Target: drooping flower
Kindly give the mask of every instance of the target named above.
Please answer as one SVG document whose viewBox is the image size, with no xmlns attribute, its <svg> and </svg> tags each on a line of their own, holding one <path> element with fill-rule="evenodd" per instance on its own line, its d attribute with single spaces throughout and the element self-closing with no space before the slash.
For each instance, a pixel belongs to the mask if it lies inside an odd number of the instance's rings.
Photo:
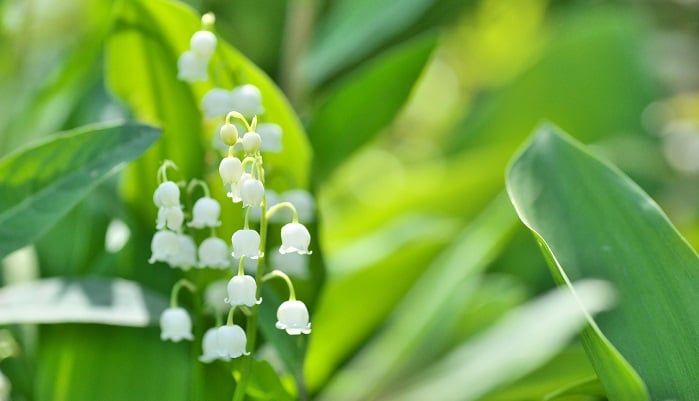
<svg viewBox="0 0 699 401">
<path fill-rule="evenodd" d="M 245 180 L 241 186 L 240 192 L 240 196 L 243 203 L 243 207 L 257 207 L 261 206 L 262 200 L 265 195 L 265 191 L 264 186 L 260 180 L 253 178 Z"/>
<path fill-rule="evenodd" d="M 290 300 L 282 303 L 277 311 L 277 321 L 276 326 L 278 329 L 285 330 L 289 335 L 309 334 L 311 331 L 311 325 L 309 322 L 309 314 L 305 305 L 302 301 L 294 300 Z"/>
<path fill-rule="evenodd" d="M 283 254 L 293 252 L 301 254 L 308 254 L 312 253 L 308 249 L 311 238 L 310 234 L 304 225 L 297 223 L 288 223 L 281 228 L 281 239 L 282 243 L 280 247 L 279 252 Z"/>
<path fill-rule="evenodd" d="M 251 84 L 246 84 L 236 87 L 231 91 L 234 101 L 234 107 L 231 109 L 236 111 L 247 117 L 251 117 L 255 115 L 259 115 L 263 113 L 264 109 L 262 105 L 262 96 L 260 90 L 255 86 Z"/>
<path fill-rule="evenodd" d="M 180 230 L 184 220 L 184 215 L 182 210 L 180 206 L 165 207 L 164 206 L 159 208 L 156 223 L 156 227 L 159 231 L 166 227 L 171 230 L 176 231 Z"/>
<path fill-rule="evenodd" d="M 237 231 L 232 235 L 233 257 L 238 258 L 238 259 L 244 256 L 248 258 L 256 259 L 260 257 L 260 235 L 255 230 L 247 229 L 242 229 Z"/>
<path fill-rule="evenodd" d="M 172 307 L 163 311 L 160 318 L 161 334 L 161 340 L 170 340 L 174 342 L 177 342 L 183 339 L 188 340 L 193 340 L 191 318 L 185 309 L 177 307 L 172 308 Z"/>
<path fill-rule="evenodd" d="M 214 308 L 216 313 L 220 313 L 228 308 L 228 305 L 225 301 L 227 293 L 227 280 L 221 279 L 213 282 L 208 285 L 205 290 L 204 295 L 204 299 L 206 304 Z"/>
<path fill-rule="evenodd" d="M 178 185 L 171 181 L 166 181 L 159 185 L 155 192 L 154 197 L 154 203 L 159 207 L 174 207 L 180 205 L 180 191 Z"/>
<path fill-rule="evenodd" d="M 188 223 L 189 227 L 199 228 L 220 226 L 221 223 L 218 219 L 220 214 L 221 208 L 219 204 L 215 199 L 207 197 L 202 197 L 196 201 L 193 207 L 193 216 L 192 221 Z"/>
<path fill-rule="evenodd" d="M 233 146 L 237 143 L 238 139 L 238 130 L 235 124 L 226 123 L 221 126 L 219 130 L 219 135 L 221 140 L 224 144 L 229 146 Z"/>
<path fill-rule="evenodd" d="M 244 305 L 249 307 L 261 303 L 262 299 L 256 299 L 257 286 L 254 278 L 248 275 L 241 276 L 237 275 L 230 279 L 227 286 L 228 297 L 225 301 L 232 306 Z"/>
<path fill-rule="evenodd" d="M 214 361 L 218 359 L 225 360 L 218 352 L 218 328 L 209 328 L 205 333 L 202 339 L 202 354 L 198 360 L 204 363 L 209 363 Z"/>
<path fill-rule="evenodd" d="M 231 184 L 230 187 L 231 191 L 226 194 L 231 199 L 233 203 L 238 203 L 242 201 L 241 192 L 242 187 L 246 181 L 252 179 L 252 176 L 248 173 L 243 173 L 237 183 Z"/>
<path fill-rule="evenodd" d="M 216 48 L 217 40 L 216 36 L 210 31 L 201 30 L 194 33 L 190 41 L 190 45 L 191 51 L 195 53 L 199 57 L 208 61 L 211 57 Z"/>
<path fill-rule="evenodd" d="M 202 99 L 202 108 L 205 118 L 212 118 L 224 116 L 229 112 L 235 109 L 235 99 L 230 91 L 220 88 L 213 88 L 204 95 Z"/>
<path fill-rule="evenodd" d="M 262 143 L 261 137 L 259 133 L 253 131 L 249 131 L 244 134 L 242 140 L 243 148 L 245 153 L 249 154 L 253 154 L 259 151 Z"/>
<path fill-rule="evenodd" d="M 153 236 L 151 244 L 151 249 L 152 255 L 148 262 L 152 264 L 157 261 L 168 262 L 175 255 L 179 252 L 180 241 L 176 233 L 169 231 L 158 231 Z"/>
<path fill-rule="evenodd" d="M 199 263 L 198 265 L 200 268 L 207 267 L 224 269 L 230 265 L 229 254 L 229 249 L 225 241 L 216 237 L 209 237 L 200 243 L 198 250 Z"/>
<path fill-rule="evenodd" d="M 168 262 L 172 268 L 179 268 L 186 271 L 197 265 L 196 254 L 197 256 L 197 249 L 196 244 L 191 236 L 183 234 L 178 234 L 178 252 L 169 258 Z"/>
<path fill-rule="evenodd" d="M 208 81 L 208 59 L 200 57 L 195 51 L 188 50 L 181 54 L 178 60 L 178 79 L 182 81 L 189 82 Z"/>
<path fill-rule="evenodd" d="M 245 333 L 241 327 L 237 325 L 225 325 L 218 328 L 216 333 L 217 351 L 220 357 L 225 360 L 236 358 L 242 355 L 250 355 L 246 350 L 247 339 Z"/>
<path fill-rule="evenodd" d="M 223 158 L 219 166 L 219 173 L 225 185 L 226 184 L 234 184 L 240 181 L 244 173 L 243 172 L 242 162 L 238 158 L 234 157 L 227 157 Z"/>
<path fill-rule="evenodd" d="M 261 136 L 261 143 L 260 150 L 263 152 L 268 152 L 277 153 L 282 151 L 282 128 L 278 124 L 270 123 L 262 123 L 257 125 L 256 131 Z"/>
</svg>

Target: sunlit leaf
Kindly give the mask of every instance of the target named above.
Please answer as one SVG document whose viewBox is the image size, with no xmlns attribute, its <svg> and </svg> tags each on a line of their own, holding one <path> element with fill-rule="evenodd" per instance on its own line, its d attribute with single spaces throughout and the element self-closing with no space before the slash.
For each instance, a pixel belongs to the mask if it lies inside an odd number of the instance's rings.
<svg viewBox="0 0 699 401">
<path fill-rule="evenodd" d="M 551 266 L 554 277 L 560 284 L 589 277 L 605 279 L 613 284 L 619 295 L 618 307 L 590 321 L 590 326 L 583 335 L 583 340 L 596 371 L 610 398 L 619 400 L 668 399 L 687 400 L 699 398 L 699 387 L 691 372 L 699 372 L 699 311 L 696 307 L 699 300 L 696 284 L 699 280 L 699 260 L 696 253 L 679 234 L 653 200 L 617 169 L 595 158 L 580 145 L 551 125 L 543 125 L 510 166 L 507 176 L 508 191 L 522 221 L 535 233 Z M 651 397 L 646 396 L 643 381 Z"/>
<path fill-rule="evenodd" d="M 106 279 L 93 277 L 80 279 L 64 279 L 54 278 L 18 284 L 0 288 L 0 324 L 31 323 L 98 323 L 122 326 L 144 326 L 156 324 L 160 314 L 168 305 L 168 299 L 141 286 L 137 283 L 121 279 Z"/>
<path fill-rule="evenodd" d="M 35 241 L 95 187 L 143 152 L 159 138 L 159 131 L 151 127 L 133 124 L 88 127 L 57 135 L 38 145 L 15 152 L 0 160 L 0 210 L 0 255 L 4 255 L 22 246 Z"/>
</svg>

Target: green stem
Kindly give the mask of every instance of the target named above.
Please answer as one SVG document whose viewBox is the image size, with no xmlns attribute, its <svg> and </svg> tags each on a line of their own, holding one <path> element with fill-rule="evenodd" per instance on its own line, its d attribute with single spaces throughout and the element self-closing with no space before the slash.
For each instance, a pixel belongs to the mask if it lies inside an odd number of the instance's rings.
<svg viewBox="0 0 699 401">
<path fill-rule="evenodd" d="M 233 401 L 243 401 L 245 396 L 246 388 L 250 377 L 252 360 L 256 344 L 258 314 L 259 306 L 255 305 L 251 307 L 251 314 L 247 321 L 246 333 L 248 349 L 251 355 L 245 357 L 242 364 L 241 372 L 241 376 L 236 386 Z M 256 299 L 259 299 L 261 295 L 261 287 L 264 270 L 264 262 L 266 251 L 267 227 L 268 223 L 266 215 L 267 208 L 266 197 L 263 197 L 261 208 L 262 209 L 260 227 L 260 250 L 262 254 L 258 260 L 258 264 L 255 277 L 257 285 Z"/>
<path fill-rule="evenodd" d="M 262 279 L 263 282 L 269 280 L 273 278 L 282 278 L 286 283 L 288 287 L 289 291 L 289 300 L 293 301 L 296 300 L 294 287 L 292 282 L 286 274 L 279 270 L 273 270 L 273 271 L 265 275 Z"/>
<path fill-rule="evenodd" d="M 231 326 L 234 325 L 234 318 L 235 306 L 232 306 L 229 311 L 228 313 L 227 320 L 227 325 Z"/>
<path fill-rule="evenodd" d="M 243 254 L 240 259 L 238 269 L 238 276 L 243 276 L 244 274 L 244 263 L 245 257 Z"/>
<path fill-rule="evenodd" d="M 297 211 L 295 207 L 292 203 L 288 202 L 280 202 L 271 207 L 267 212 L 267 219 L 270 219 L 274 214 L 280 210 L 285 207 L 290 209 L 292 211 L 293 215 L 292 222 L 294 223 L 298 223 L 298 215 Z"/>
<path fill-rule="evenodd" d="M 186 279 L 181 279 L 177 281 L 173 287 L 171 292 L 170 305 L 172 308 L 176 308 L 178 304 L 177 303 L 177 299 L 179 291 L 183 287 L 187 288 L 191 292 L 196 292 L 196 286 Z"/>
<path fill-rule="evenodd" d="M 197 179 L 192 179 L 187 187 L 187 190 L 190 196 L 194 189 L 197 185 L 201 187 L 204 193 L 205 197 L 209 198 L 211 197 L 209 188 L 207 184 L 203 180 Z"/>
</svg>

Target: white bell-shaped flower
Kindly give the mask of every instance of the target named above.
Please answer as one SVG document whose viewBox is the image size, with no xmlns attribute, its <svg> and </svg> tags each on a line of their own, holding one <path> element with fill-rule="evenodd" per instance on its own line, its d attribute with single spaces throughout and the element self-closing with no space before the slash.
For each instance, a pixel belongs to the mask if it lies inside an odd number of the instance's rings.
<svg viewBox="0 0 699 401">
<path fill-rule="evenodd" d="M 243 207 L 253 206 L 251 207 L 260 206 L 265 195 L 265 191 L 264 186 L 260 180 L 252 178 L 244 181 L 242 185 L 240 191 L 240 196 L 243 203 Z"/>
<path fill-rule="evenodd" d="M 271 265 L 275 267 L 288 275 L 304 279 L 308 278 L 309 274 L 309 257 L 307 254 L 289 253 L 282 254 L 278 252 L 272 252 L 270 259 Z"/>
<path fill-rule="evenodd" d="M 227 267 L 230 265 L 229 256 L 229 249 L 225 241 L 216 237 L 210 237 L 204 240 L 203 240 L 198 249 L 199 262 L 198 266 L 202 268 L 205 267 L 218 268 L 222 269 Z"/>
<path fill-rule="evenodd" d="M 257 284 L 254 278 L 248 275 L 241 276 L 237 275 L 230 279 L 227 286 L 228 297 L 224 300 L 232 306 L 244 305 L 249 307 L 261 303 L 262 299 L 256 299 Z"/>
<path fill-rule="evenodd" d="M 310 192 L 299 189 L 285 191 L 281 196 L 281 201 L 286 201 L 291 203 L 295 208 L 297 212 L 298 218 L 301 223 L 309 223 L 314 221 L 315 217 L 315 201 Z"/>
<path fill-rule="evenodd" d="M 154 201 L 157 207 L 174 207 L 180 205 L 180 191 L 178 186 L 172 181 L 166 181 L 159 185 L 155 192 L 154 197 Z"/>
<path fill-rule="evenodd" d="M 270 123 L 262 123 L 257 125 L 256 131 L 261 136 L 261 143 L 260 150 L 263 152 L 268 152 L 277 153 L 282 151 L 282 128 L 278 124 Z"/>
<path fill-rule="evenodd" d="M 190 46 L 191 50 L 201 58 L 208 60 L 212 55 L 215 50 L 217 42 L 216 36 L 211 32 L 202 30 L 194 33 L 190 41 Z"/>
<path fill-rule="evenodd" d="M 221 88 L 213 88 L 204 95 L 202 99 L 202 108 L 205 118 L 216 118 L 214 117 L 224 116 L 231 111 L 234 110 L 235 102 L 231 92 Z"/>
<path fill-rule="evenodd" d="M 221 356 L 218 351 L 218 328 L 209 328 L 205 333 L 202 339 L 202 354 L 198 360 L 204 363 L 209 363 L 215 360 L 219 359 L 224 360 Z"/>
<path fill-rule="evenodd" d="M 282 243 L 280 247 L 279 252 L 283 254 L 293 252 L 301 254 L 308 254 L 312 253 L 308 249 L 311 238 L 310 233 L 304 225 L 297 223 L 288 223 L 281 228 L 281 239 Z"/>
<path fill-rule="evenodd" d="M 225 301 L 227 294 L 227 280 L 221 279 L 210 283 L 206 288 L 204 292 L 204 300 L 206 304 L 211 306 L 215 309 L 216 313 L 220 313 L 223 311 L 228 309 L 228 305 Z"/>
<path fill-rule="evenodd" d="M 195 52 L 191 51 L 186 51 L 179 57 L 177 65 L 178 65 L 178 79 L 187 82 L 195 82 L 208 80 L 208 59 L 200 57 Z"/>
<path fill-rule="evenodd" d="M 261 136 L 257 132 L 249 131 L 244 134 L 242 140 L 243 148 L 245 153 L 250 154 L 254 154 L 260 150 L 262 141 Z"/>
<path fill-rule="evenodd" d="M 233 146 L 237 143 L 238 139 L 238 130 L 235 124 L 226 123 L 221 126 L 219 130 L 219 136 L 221 140 L 225 145 L 229 146 Z"/>
<path fill-rule="evenodd" d="M 227 360 L 238 357 L 242 355 L 250 355 L 246 350 L 247 337 L 245 333 L 241 327 L 237 325 L 225 325 L 217 328 L 217 352 L 222 359 Z"/>
<path fill-rule="evenodd" d="M 183 234 L 178 234 L 178 251 L 176 254 L 169 258 L 168 262 L 172 268 L 179 268 L 186 271 L 197 265 L 196 255 L 197 251 L 196 243 L 191 236 Z"/>
<path fill-rule="evenodd" d="M 160 317 L 161 335 L 161 340 L 170 340 L 174 342 L 177 342 L 183 339 L 189 340 L 193 340 L 191 318 L 185 309 L 177 307 L 164 310 Z"/>
<path fill-rule="evenodd" d="M 287 331 L 286 332 L 291 335 L 308 334 L 311 332 L 311 325 L 309 322 L 309 313 L 304 303 L 297 300 L 290 300 L 282 303 L 277 311 L 277 319 L 276 328 Z"/>
<path fill-rule="evenodd" d="M 260 236 L 257 231 L 249 229 L 242 229 L 237 231 L 232 235 L 233 257 L 240 259 L 242 257 L 256 259 L 260 257 Z"/>
<path fill-rule="evenodd" d="M 234 101 L 234 108 L 232 109 L 242 114 L 247 117 L 251 117 L 255 115 L 259 115 L 263 113 L 264 109 L 262 105 L 262 96 L 260 91 L 255 85 L 247 84 L 235 88 L 231 91 Z"/>
<path fill-rule="evenodd" d="M 222 159 L 219 168 L 219 173 L 225 185 L 226 184 L 234 184 L 240 181 L 240 180 L 243 175 L 243 170 L 242 163 L 239 158 L 233 157 L 227 157 Z"/>
<path fill-rule="evenodd" d="M 279 195 L 273 190 L 269 189 L 265 189 L 266 206 L 267 210 L 268 210 L 279 202 Z M 261 206 L 253 206 L 250 210 L 248 216 L 250 221 L 257 222 L 261 220 Z M 290 217 L 281 221 L 278 216 L 283 213 L 286 209 L 283 209 L 273 214 L 269 221 L 276 223 L 288 221 L 292 218 Z"/>
<path fill-rule="evenodd" d="M 158 261 L 167 262 L 175 255 L 179 252 L 180 243 L 177 234 L 171 231 L 158 231 L 153 236 L 151 244 L 151 249 L 152 255 L 148 262 L 152 264 Z"/>
<path fill-rule="evenodd" d="M 196 228 L 213 227 L 221 226 L 221 222 L 218 220 L 220 214 L 221 208 L 219 204 L 215 199 L 207 197 L 202 197 L 196 201 L 193 207 L 193 216 L 192 221 L 188 223 L 188 226 Z"/>
<path fill-rule="evenodd" d="M 156 223 L 156 227 L 159 231 L 166 227 L 171 230 L 176 231 L 180 230 L 184 221 L 184 214 L 180 206 L 166 207 L 159 207 Z"/>
<path fill-rule="evenodd" d="M 241 192 L 242 187 L 246 181 L 252 179 L 252 176 L 248 173 L 243 173 L 237 183 L 231 184 L 231 191 L 226 194 L 234 203 L 238 203 L 242 201 Z"/>
</svg>

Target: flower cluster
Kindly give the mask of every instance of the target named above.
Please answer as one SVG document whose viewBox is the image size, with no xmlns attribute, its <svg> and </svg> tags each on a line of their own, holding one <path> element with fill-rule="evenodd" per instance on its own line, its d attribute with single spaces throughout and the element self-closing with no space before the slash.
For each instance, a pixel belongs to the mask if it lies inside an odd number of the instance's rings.
<svg viewBox="0 0 699 401">
<path fill-rule="evenodd" d="M 241 83 L 230 90 L 217 87 L 205 93 L 201 104 L 205 119 L 225 119 L 218 129 L 218 137 L 225 148 L 225 155 L 218 165 L 218 172 L 227 196 L 233 204 L 241 204 L 244 215 L 244 225 L 233 232 L 230 243 L 218 237 L 215 232 L 220 226 L 221 205 L 210 194 L 207 184 L 200 180 L 175 182 L 167 178 L 168 169 L 178 170 L 173 162 L 165 161 L 158 172 L 158 185 L 153 198 L 158 210 L 155 233 L 151 245 L 152 253 L 150 263 L 163 262 L 186 271 L 192 267 L 201 268 L 228 269 L 237 261 L 237 267 L 224 283 L 214 281 L 206 290 L 206 302 L 215 313 L 217 324 L 206 331 L 202 338 L 202 354 L 198 360 L 206 363 L 249 355 L 248 343 L 254 343 L 257 327 L 251 317 L 258 314 L 262 284 L 273 278 L 282 278 L 288 286 L 289 298 L 278 307 L 276 327 L 291 335 L 310 334 L 311 328 L 308 309 L 302 301 L 297 300 L 292 280 L 285 272 L 301 278 L 306 275 L 311 235 L 305 224 L 314 220 L 314 200 L 307 191 L 289 190 L 280 194 L 266 187 L 262 152 L 279 152 L 282 148 L 282 130 L 279 125 L 269 122 L 258 123 L 258 118 L 264 111 L 261 91 L 250 83 Z M 203 16 L 203 29 L 192 36 L 189 50 L 182 54 L 178 62 L 180 79 L 191 82 L 207 79 L 208 64 L 215 52 L 217 40 L 213 32 L 213 16 Z M 195 292 L 194 286 L 185 278 L 173 286 L 170 306 L 161 316 L 162 339 L 171 341 L 192 340 L 192 320 L 188 311 L 178 305 L 178 292 L 183 287 Z M 270 224 L 277 225 L 282 243 L 271 248 L 267 243 Z M 192 193 L 199 186 L 205 193 L 194 202 L 190 212 L 184 205 L 192 205 Z M 237 316 L 248 316 L 245 329 L 234 322 Z M 223 323 L 223 307 L 228 309 L 227 320 Z M 278 269 L 268 268 L 268 258 Z M 180 201 L 181 193 L 185 193 L 184 202 Z"/>
</svg>

